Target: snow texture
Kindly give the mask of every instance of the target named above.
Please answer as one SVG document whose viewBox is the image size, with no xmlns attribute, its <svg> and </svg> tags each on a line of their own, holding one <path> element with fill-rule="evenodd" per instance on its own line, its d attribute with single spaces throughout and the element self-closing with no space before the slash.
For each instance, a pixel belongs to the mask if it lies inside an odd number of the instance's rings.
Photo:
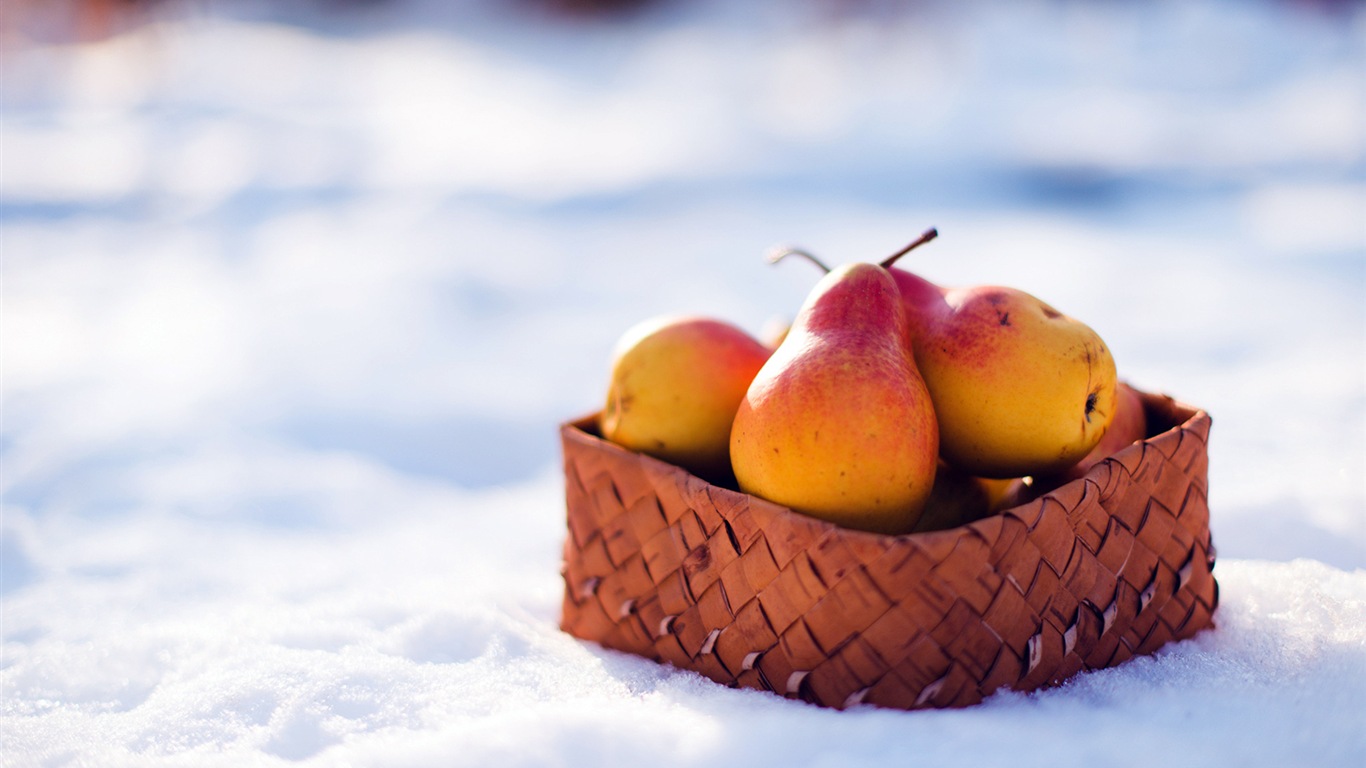
<svg viewBox="0 0 1366 768">
<path fill-rule="evenodd" d="M 11 23 L 4 55 L 0 219 L 3 295 L 0 749 L 5 766 L 1121 766 L 1366 766 L 1366 12 L 1359 3 L 1169 2 L 766 3 L 661 2 L 620 18 L 567 17 L 533 2 L 389 3 L 163 3 L 153 22 L 89 45 L 62 45 L 55 13 Z M 1043 693 L 1003 693 L 964 711 L 823 710 L 603 650 L 557 631 L 564 508 L 556 424 L 599 407 L 612 343 L 630 323 L 667 311 L 723 316 L 757 334 L 789 317 L 816 276 L 805 264 L 765 265 L 765 248 L 790 241 L 838 263 L 884 256 L 933 224 L 942 238 L 907 259 L 936 282 L 1014 284 L 1087 321 L 1109 341 L 1124 379 L 1202 406 L 1213 415 L 1210 493 L 1222 601 L 1215 630 Z"/>
</svg>

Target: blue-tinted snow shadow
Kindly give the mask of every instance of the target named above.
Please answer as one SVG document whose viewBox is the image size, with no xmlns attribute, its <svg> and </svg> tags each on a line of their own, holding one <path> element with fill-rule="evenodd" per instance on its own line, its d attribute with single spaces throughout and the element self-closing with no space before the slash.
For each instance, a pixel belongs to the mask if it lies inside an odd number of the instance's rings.
<svg viewBox="0 0 1366 768">
<path fill-rule="evenodd" d="M 1366 569 L 1366 527 L 1347 533 L 1330 530 L 1315 523 L 1300 503 L 1292 499 L 1285 499 L 1276 504 L 1253 510 L 1240 510 L 1214 520 L 1211 525 L 1214 542 L 1220 557 L 1277 561 L 1288 561 L 1303 558 L 1312 559 L 1343 570 Z"/>
<path fill-rule="evenodd" d="M 38 567 L 29 555 L 19 532 L 9 527 L 0 528 L 0 595 L 5 595 L 15 590 L 34 582 L 38 577 Z"/>
<path fill-rule="evenodd" d="M 474 415 L 440 417 L 417 422 L 355 414 L 312 414 L 286 422 L 279 431 L 287 441 L 315 451 L 342 451 L 361 456 L 406 474 L 434 478 L 467 488 L 482 488 L 518 482 L 536 474 L 558 457 L 558 431 L 555 424 L 511 421 Z"/>
</svg>

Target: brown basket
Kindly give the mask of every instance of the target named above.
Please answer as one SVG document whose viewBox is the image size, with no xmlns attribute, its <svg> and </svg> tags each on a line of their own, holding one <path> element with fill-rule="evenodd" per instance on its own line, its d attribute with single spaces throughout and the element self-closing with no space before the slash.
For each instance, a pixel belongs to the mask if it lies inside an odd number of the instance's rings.
<svg viewBox="0 0 1366 768">
<path fill-rule="evenodd" d="M 562 426 L 568 530 L 564 551 L 563 629 L 580 638 L 698 672 L 722 684 L 755 688 L 838 708 L 864 703 L 906 709 L 972 705 L 1001 687 L 1028 691 L 1060 682 L 1081 670 L 1112 666 L 1210 626 L 1218 598 L 1207 506 L 1207 414 L 1164 397 L 1142 393 L 1152 436 L 1095 465 L 1085 476 L 1026 504 L 951 530 L 893 537 L 841 528 L 749 495 L 709 484 L 668 463 L 620 448 L 597 437 L 594 416 Z"/>
</svg>

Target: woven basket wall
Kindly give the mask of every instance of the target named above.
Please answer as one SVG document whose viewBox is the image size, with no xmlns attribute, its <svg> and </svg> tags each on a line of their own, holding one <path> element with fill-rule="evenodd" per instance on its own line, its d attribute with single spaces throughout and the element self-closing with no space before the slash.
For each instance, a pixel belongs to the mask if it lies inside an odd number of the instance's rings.
<svg viewBox="0 0 1366 768">
<path fill-rule="evenodd" d="M 1095 465 L 1086 476 L 1026 504 L 956 529 L 895 537 L 840 528 L 745 494 L 709 484 L 669 464 L 619 447 L 598 438 L 592 417 L 562 426 L 568 531 L 565 543 L 562 628 L 577 637 L 700 673 L 722 684 L 767 690 L 838 709 L 860 703 L 906 709 L 973 705 L 999 688 L 1031 690 L 1060 682 L 1082 670 L 1112 666 L 1210 626 L 1218 599 L 1207 507 L 1207 414 L 1164 397 L 1143 393 L 1152 436 Z"/>
</svg>

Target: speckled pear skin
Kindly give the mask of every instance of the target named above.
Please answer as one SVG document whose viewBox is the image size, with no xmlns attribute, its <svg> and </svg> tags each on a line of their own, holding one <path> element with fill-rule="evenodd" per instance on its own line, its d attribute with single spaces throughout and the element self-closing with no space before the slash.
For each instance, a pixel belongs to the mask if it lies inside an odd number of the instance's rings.
<svg viewBox="0 0 1366 768">
<path fill-rule="evenodd" d="M 1095 330 L 1027 293 L 1007 287 L 942 288 L 902 269 L 891 269 L 905 306 L 916 365 L 931 392 L 939 425 L 941 453 L 949 464 L 969 474 L 996 479 L 1058 473 L 1080 461 L 1102 438 L 1114 416 L 1117 372 L 1111 351 Z"/>
<path fill-rule="evenodd" d="M 600 434 L 619 445 L 667 460 L 715 483 L 731 480 L 730 433 L 735 413 L 753 377 L 768 359 L 771 350 L 731 323 L 711 318 L 692 316 L 661 316 L 637 323 L 620 338 L 614 351 L 606 401 L 599 421 Z"/>
<path fill-rule="evenodd" d="M 837 709 L 862 704 L 904 709 L 970 706 L 1000 689 L 1029 691 L 1060 682 L 1083 670 L 1113 666 L 1212 626 L 1218 600 L 1207 500 L 1207 442 L 1211 421 L 1206 413 L 1163 396 L 1141 393 L 1151 436 L 1097 463 L 1082 476 L 1031 502 L 954 529 L 895 537 L 842 528 L 743 493 L 707 483 L 667 463 L 611 445 L 594 434 L 595 416 L 562 425 L 568 530 L 564 545 L 562 629 L 577 637 L 699 673 L 725 685 L 759 689 Z"/>
</svg>

